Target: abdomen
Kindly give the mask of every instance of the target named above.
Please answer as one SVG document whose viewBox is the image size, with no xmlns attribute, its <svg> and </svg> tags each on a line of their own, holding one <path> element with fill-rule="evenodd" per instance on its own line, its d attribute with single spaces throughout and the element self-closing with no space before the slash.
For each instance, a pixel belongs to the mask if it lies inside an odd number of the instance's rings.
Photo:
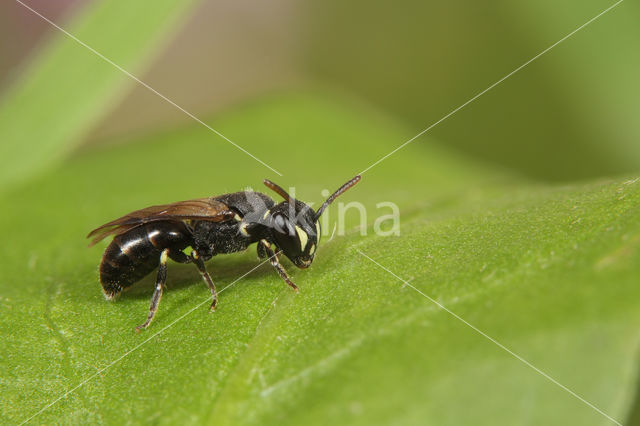
<svg viewBox="0 0 640 426">
<path fill-rule="evenodd" d="M 180 251 L 193 244 L 191 234 L 184 224 L 180 222 L 153 222 L 137 227 L 115 237 L 104 252 L 100 266 L 100 279 L 105 295 L 108 299 L 114 298 L 123 290 L 146 276 L 158 267 L 161 253 L 164 249 L 168 248 L 172 251 Z"/>
</svg>

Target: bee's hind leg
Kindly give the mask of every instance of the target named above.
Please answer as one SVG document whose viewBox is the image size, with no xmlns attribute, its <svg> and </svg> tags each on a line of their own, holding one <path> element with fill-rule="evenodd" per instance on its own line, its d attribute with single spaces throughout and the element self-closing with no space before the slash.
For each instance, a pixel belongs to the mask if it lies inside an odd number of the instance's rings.
<svg viewBox="0 0 640 426">
<path fill-rule="evenodd" d="M 158 308 L 166 281 L 166 273 L 167 269 L 166 264 L 169 253 L 169 249 L 164 249 L 161 254 L 158 269 L 155 289 L 152 297 L 148 316 L 144 324 L 136 327 L 136 332 L 139 333 L 142 329 L 146 329 L 151 323 Z"/>
</svg>

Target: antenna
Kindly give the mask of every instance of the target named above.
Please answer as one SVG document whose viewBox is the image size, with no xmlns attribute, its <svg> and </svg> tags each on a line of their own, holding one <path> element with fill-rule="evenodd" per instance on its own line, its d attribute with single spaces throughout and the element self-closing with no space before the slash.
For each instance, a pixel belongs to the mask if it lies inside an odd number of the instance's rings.
<svg viewBox="0 0 640 426">
<path fill-rule="evenodd" d="M 273 182 L 267 179 L 264 179 L 264 184 L 272 190 L 281 196 L 287 201 L 292 204 L 294 204 L 295 200 L 281 187 Z"/>
<path fill-rule="evenodd" d="M 314 220 L 317 221 L 327 207 L 339 196 L 359 182 L 361 179 L 361 175 L 357 175 L 344 184 L 327 199 L 321 206 L 316 213 Z"/>
</svg>

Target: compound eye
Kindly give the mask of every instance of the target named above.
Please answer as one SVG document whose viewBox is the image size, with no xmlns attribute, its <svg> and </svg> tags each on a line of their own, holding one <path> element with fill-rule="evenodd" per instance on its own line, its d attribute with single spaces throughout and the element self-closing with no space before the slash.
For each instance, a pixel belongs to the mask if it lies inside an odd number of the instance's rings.
<svg viewBox="0 0 640 426">
<path fill-rule="evenodd" d="M 293 233 L 292 232 L 289 225 L 287 220 L 283 215 L 279 214 L 278 214 L 274 216 L 274 225 L 277 232 L 284 234 L 290 235 Z"/>
</svg>

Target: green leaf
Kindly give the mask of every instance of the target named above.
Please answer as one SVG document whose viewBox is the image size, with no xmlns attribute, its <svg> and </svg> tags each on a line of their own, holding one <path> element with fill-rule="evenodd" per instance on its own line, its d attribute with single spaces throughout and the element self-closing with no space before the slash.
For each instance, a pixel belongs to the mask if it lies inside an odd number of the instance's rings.
<svg viewBox="0 0 640 426">
<path fill-rule="evenodd" d="M 68 24 L 63 22 L 56 23 L 79 41 L 76 41 L 51 25 L 51 37 L 16 83 L 0 102 L 0 190 L 22 180 L 59 161 L 75 147 L 85 133 L 121 99 L 135 81 L 82 44 L 82 42 L 118 66 L 135 75 L 146 67 L 161 45 L 171 34 L 194 1 L 154 1 L 152 8 L 147 2 L 131 2 L 123 0 L 95 1 Z M 26 8 L 24 14 L 33 14 L 33 19 L 42 19 Z"/>
<path fill-rule="evenodd" d="M 608 419 L 412 289 L 412 285 L 621 423 L 632 410 L 636 386 L 640 291 L 637 280 L 640 275 L 640 180 L 623 178 L 558 187 L 537 185 L 495 172 L 436 147 L 425 136 L 371 169 L 341 201 L 361 201 L 368 209 L 368 235 L 360 236 L 356 211 L 349 213 L 346 236 L 324 237 L 312 268 L 299 270 L 284 262 L 301 292 L 293 294 L 267 263 L 240 281 L 235 280 L 259 264 L 254 251 L 214 258 L 207 266 L 222 293 L 216 313 L 208 313 L 209 293 L 193 266 L 170 264 L 168 288 L 152 327 L 137 336 L 133 328 L 145 319 L 154 279 L 149 276 L 113 304 L 103 299 L 96 270 L 105 243 L 87 250 L 84 237 L 89 230 L 128 211 L 148 205 L 238 190 L 249 185 L 261 191 L 261 179 L 267 176 L 285 187 L 295 185 L 298 198 L 319 203 L 322 188 L 333 189 L 410 137 L 410 131 L 361 105 L 309 93 L 267 100 L 240 109 L 212 123 L 215 127 L 285 174 L 283 178 L 263 175 L 265 168 L 200 126 L 181 128 L 126 145 L 80 153 L 54 171 L 2 197 L 0 271 L 1 409 L 3 423 L 20 422 L 37 413 L 36 423 L 287 424 L 610 424 Z M 375 218 L 390 211 L 375 206 L 382 201 L 395 201 L 401 209 L 401 236 L 383 237 L 371 233 Z M 410 287 L 361 255 L 360 251 L 410 283 Z M 329 213 L 334 221 L 339 209 L 333 205 Z"/>
</svg>

